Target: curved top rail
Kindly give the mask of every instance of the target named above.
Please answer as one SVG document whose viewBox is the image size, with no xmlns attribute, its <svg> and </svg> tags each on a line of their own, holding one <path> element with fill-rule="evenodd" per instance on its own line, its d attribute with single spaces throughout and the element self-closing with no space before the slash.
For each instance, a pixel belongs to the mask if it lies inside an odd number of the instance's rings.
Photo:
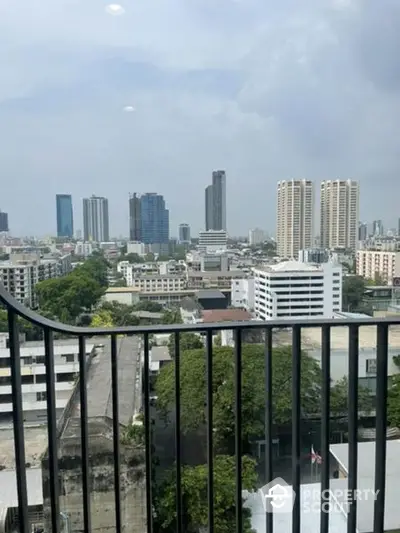
<svg viewBox="0 0 400 533">
<path fill-rule="evenodd" d="M 8 310 L 12 310 L 22 318 L 42 328 L 73 336 L 101 336 L 113 334 L 120 334 L 169 333 L 191 331 L 203 331 L 211 329 L 215 331 L 249 328 L 253 329 L 274 328 L 291 328 L 295 326 L 306 328 L 329 326 L 333 327 L 348 326 L 356 326 L 396 325 L 400 326 L 400 317 L 347 319 L 305 319 L 260 321 L 256 320 L 233 322 L 209 323 L 183 324 L 136 326 L 126 326 L 107 328 L 82 327 L 64 324 L 44 317 L 20 303 L 6 290 L 0 281 L 0 300 Z"/>
</svg>

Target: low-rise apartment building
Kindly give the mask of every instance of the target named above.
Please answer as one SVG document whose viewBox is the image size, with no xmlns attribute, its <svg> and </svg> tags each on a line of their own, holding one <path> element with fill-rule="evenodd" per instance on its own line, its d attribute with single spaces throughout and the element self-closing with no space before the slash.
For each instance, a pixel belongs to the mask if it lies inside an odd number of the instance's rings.
<svg viewBox="0 0 400 533">
<path fill-rule="evenodd" d="M 183 290 L 187 288 L 187 280 L 186 275 L 138 275 L 131 278 L 129 285 L 137 289 L 141 292 L 174 292 Z"/>
<path fill-rule="evenodd" d="M 332 263 L 316 265 L 290 261 L 254 269 L 254 309 L 257 317 L 263 320 L 276 319 L 325 318 L 332 318 L 336 312 L 341 311 L 342 289 L 342 266 Z"/>
<path fill-rule="evenodd" d="M 356 256 L 356 273 L 364 278 L 373 280 L 378 276 L 389 284 L 392 284 L 393 278 L 400 275 L 400 252 L 369 250 L 358 250 Z"/>
<path fill-rule="evenodd" d="M 7 291 L 21 303 L 29 307 L 36 307 L 36 297 L 34 288 L 36 284 L 47 279 L 59 277 L 68 273 L 72 270 L 71 259 L 71 255 L 66 255 L 55 258 L 41 258 L 39 254 L 11 254 L 9 260 L 0 262 L 0 280 L 4 285 Z"/>
<path fill-rule="evenodd" d="M 22 391 L 23 408 L 25 421 L 43 423 L 47 420 L 46 374 L 45 361 L 45 350 L 43 341 L 32 341 L 24 342 L 22 337 L 20 347 Z M 79 361 L 78 357 L 79 349 L 78 341 L 74 339 L 54 340 L 54 353 L 56 405 L 56 412 L 57 418 L 61 415 L 71 396 L 79 370 Z M 8 345 L 8 333 L 0 334 L 0 424 L 6 424 L 12 422 L 13 404 L 11 385 L 10 352 Z M 88 340 L 86 344 L 86 355 L 88 359 L 96 346 Z"/>
</svg>

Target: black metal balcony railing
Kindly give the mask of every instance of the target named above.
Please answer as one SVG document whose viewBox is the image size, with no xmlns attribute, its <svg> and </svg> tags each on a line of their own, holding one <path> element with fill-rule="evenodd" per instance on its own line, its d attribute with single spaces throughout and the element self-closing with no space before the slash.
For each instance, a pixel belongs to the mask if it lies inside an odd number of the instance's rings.
<svg viewBox="0 0 400 533">
<path fill-rule="evenodd" d="M 373 533 L 383 533 L 385 500 L 388 345 L 389 325 L 400 325 L 399 319 L 321 320 L 304 320 L 239 323 L 230 323 L 134 327 L 102 328 L 83 328 L 64 325 L 46 319 L 19 304 L 0 284 L 0 300 L 8 311 L 13 407 L 13 419 L 17 481 L 19 521 L 21 533 L 31 533 L 28 516 L 27 478 L 25 464 L 24 429 L 18 325 L 17 317 L 20 316 L 43 329 L 46 360 L 46 375 L 48 435 L 49 486 L 51 517 L 51 532 L 60 532 L 60 522 L 56 417 L 56 409 L 53 337 L 55 331 L 79 338 L 80 398 L 82 473 L 83 531 L 90 533 L 91 526 L 87 400 L 87 369 L 85 355 L 85 338 L 102 335 L 111 345 L 113 428 L 116 533 L 122 532 L 120 480 L 120 433 L 118 403 L 118 374 L 117 335 L 142 335 L 144 351 L 143 377 L 145 444 L 147 533 L 153 533 L 152 468 L 152 442 L 150 400 L 149 335 L 156 333 L 175 334 L 175 384 L 180 383 L 180 333 L 192 331 L 206 333 L 205 342 L 207 377 L 207 444 L 208 466 L 208 532 L 214 532 L 213 433 L 213 399 L 212 382 L 213 332 L 233 329 L 235 336 L 235 390 L 236 533 L 243 533 L 242 486 L 242 444 L 241 383 L 242 329 L 256 329 L 265 331 L 265 390 L 266 482 L 273 480 L 272 425 L 272 333 L 274 329 L 291 326 L 292 332 L 292 483 L 295 493 L 299 494 L 301 480 L 300 475 L 301 444 L 300 437 L 301 415 L 300 402 L 301 354 L 301 332 L 303 328 L 320 327 L 322 334 L 321 457 L 330 457 L 330 372 L 331 328 L 346 325 L 349 329 L 349 366 L 348 370 L 349 390 L 348 434 L 349 459 L 348 490 L 354 495 L 357 488 L 357 446 L 359 343 L 359 327 L 377 325 L 376 453 L 375 458 L 375 489 L 379 493 L 374 503 Z M 181 475 L 182 466 L 180 412 L 181 408 L 180 387 L 175 386 L 176 493 L 177 533 L 184 532 Z M 330 484 L 329 461 L 323 461 L 321 468 L 321 482 L 322 504 L 326 499 Z M 349 501 L 347 532 L 356 533 L 357 500 Z M 300 533 L 301 508 L 300 498 L 296 498 L 293 509 L 292 520 L 292 533 Z M 325 512 L 320 512 L 320 533 L 328 533 L 330 516 Z M 266 514 L 266 533 L 273 533 L 273 514 Z"/>
</svg>

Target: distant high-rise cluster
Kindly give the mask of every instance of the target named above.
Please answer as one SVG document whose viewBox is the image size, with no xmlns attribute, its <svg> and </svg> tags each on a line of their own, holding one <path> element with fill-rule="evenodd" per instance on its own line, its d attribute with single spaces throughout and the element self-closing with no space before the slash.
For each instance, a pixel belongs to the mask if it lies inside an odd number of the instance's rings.
<svg viewBox="0 0 400 533">
<path fill-rule="evenodd" d="M 212 172 L 212 184 L 205 189 L 205 224 L 206 230 L 227 230 L 226 221 L 226 174 L 224 170 L 218 170 Z"/>
<path fill-rule="evenodd" d="M 314 200 L 313 185 L 312 181 L 305 180 L 278 181 L 277 200 L 277 252 L 280 257 L 291 258 L 297 258 L 300 250 L 311 248 L 313 244 Z M 359 232 L 359 183 L 351 180 L 329 180 L 321 182 L 320 201 L 320 244 L 322 248 L 342 248 L 356 250 Z"/>
<path fill-rule="evenodd" d="M 147 193 L 140 195 L 134 192 L 129 199 L 130 240 L 144 243 L 145 244 L 167 244 L 169 241 L 169 211 L 166 207 L 165 201 L 163 196 L 156 193 Z"/>
<path fill-rule="evenodd" d="M 83 217 L 84 241 L 103 242 L 109 242 L 109 221 L 108 200 L 103 197 L 98 197 L 93 195 L 89 198 L 83 198 Z"/>
<path fill-rule="evenodd" d="M 7 213 L 0 211 L 0 232 L 7 232 L 9 231 L 8 220 L 8 213 Z"/>
<path fill-rule="evenodd" d="M 72 196 L 69 194 L 56 194 L 56 204 L 57 226 L 57 236 L 60 237 L 72 238 L 74 233 L 73 219 L 73 215 Z"/>
</svg>

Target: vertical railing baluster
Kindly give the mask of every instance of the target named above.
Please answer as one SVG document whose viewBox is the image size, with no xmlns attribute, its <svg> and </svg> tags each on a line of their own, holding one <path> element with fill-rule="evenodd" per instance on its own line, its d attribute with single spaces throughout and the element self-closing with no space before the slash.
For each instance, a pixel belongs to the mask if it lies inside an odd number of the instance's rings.
<svg viewBox="0 0 400 533">
<path fill-rule="evenodd" d="M 242 533 L 243 529 L 242 491 L 242 332 L 240 328 L 237 328 L 235 332 L 235 448 L 236 470 L 236 533 Z"/>
<path fill-rule="evenodd" d="M 118 366 L 118 339 L 116 334 L 111 334 L 111 372 L 112 394 L 113 431 L 114 472 L 114 484 L 115 506 L 116 533 L 121 533 L 122 529 L 121 514 L 121 486 L 120 488 L 121 479 L 120 475 L 121 471 L 120 441 L 119 408 L 119 401 Z"/>
<path fill-rule="evenodd" d="M 58 454 L 57 449 L 57 428 L 56 407 L 55 384 L 54 351 L 54 338 L 53 331 L 46 327 L 44 331 L 45 358 L 46 372 L 46 388 L 48 439 L 49 447 L 48 452 L 49 475 L 51 522 L 52 532 L 57 533 L 60 529 L 59 498 Z"/>
<path fill-rule="evenodd" d="M 8 321 L 9 341 L 11 376 L 11 384 L 13 408 L 13 428 L 15 453 L 16 475 L 18 503 L 19 529 L 20 533 L 31 533 L 29 521 L 28 506 L 26 468 L 24 433 L 24 424 L 22 394 L 21 367 L 19 336 L 18 319 L 13 310 L 8 308 Z"/>
<path fill-rule="evenodd" d="M 86 350 L 85 337 L 81 335 L 78 339 L 79 345 L 79 379 L 80 401 L 81 444 L 82 477 L 83 507 L 83 519 L 84 533 L 91 533 L 91 519 L 90 496 L 89 469 L 89 448 L 88 425 L 87 388 L 87 371 Z"/>
<path fill-rule="evenodd" d="M 322 371 L 322 397 L 321 414 L 322 418 L 321 429 L 321 455 L 322 459 L 321 472 L 321 500 L 320 523 L 320 533 L 328 533 L 329 527 L 329 516 L 328 507 L 330 504 L 329 489 L 330 485 L 329 481 L 330 475 L 330 451 L 329 446 L 330 424 L 330 396 L 331 380 L 330 363 L 331 341 L 331 331 L 330 326 L 322 326 L 322 353 L 321 357 Z"/>
<path fill-rule="evenodd" d="M 301 355 L 301 327 L 297 326 L 293 326 L 292 337 L 292 479 L 292 486 L 295 496 L 292 515 L 292 533 L 298 533 L 300 530 L 300 490 L 301 472 L 300 468 L 301 446 Z"/>
<path fill-rule="evenodd" d="M 182 499 L 182 482 L 181 478 L 182 472 L 181 427 L 181 412 L 180 369 L 180 335 L 177 330 L 174 337 L 175 349 L 175 416 L 176 420 L 175 431 L 176 472 L 176 502 L 177 524 L 177 533 L 183 533 L 183 522 Z"/>
<path fill-rule="evenodd" d="M 273 480 L 273 442 L 272 438 L 273 416 L 272 407 L 273 409 L 272 386 L 272 339 L 273 331 L 270 327 L 265 330 L 265 474 L 266 476 L 265 483 L 268 484 Z M 273 533 L 273 512 L 266 512 L 266 533 Z"/>
<path fill-rule="evenodd" d="M 153 533 L 153 513 L 152 490 L 152 426 L 150 406 L 150 357 L 149 334 L 145 332 L 144 337 L 144 358 L 143 362 L 144 366 L 144 413 L 145 435 L 145 447 L 146 469 L 146 503 L 147 525 L 147 533 Z"/>
<path fill-rule="evenodd" d="M 208 529 L 209 533 L 214 533 L 214 491 L 213 468 L 213 398 L 213 333 L 211 329 L 208 329 L 206 335 L 206 360 L 207 382 L 207 454 L 208 476 Z"/>
<path fill-rule="evenodd" d="M 387 421 L 387 387 L 388 365 L 388 326 L 384 324 L 377 327 L 377 376 L 376 399 L 376 440 L 375 463 L 375 491 L 376 497 L 374 505 L 374 514 L 373 533 L 380 533 L 384 531 L 385 503 L 386 471 L 386 443 Z"/>
<path fill-rule="evenodd" d="M 359 327 L 356 325 L 349 325 L 349 372 L 348 385 L 349 389 L 348 394 L 348 446 L 349 456 L 348 479 L 348 495 L 349 493 L 347 533 L 356 533 L 357 529 L 357 501 L 356 496 L 358 468 L 358 448 L 357 444 L 358 438 L 358 392 L 359 360 Z"/>
</svg>

